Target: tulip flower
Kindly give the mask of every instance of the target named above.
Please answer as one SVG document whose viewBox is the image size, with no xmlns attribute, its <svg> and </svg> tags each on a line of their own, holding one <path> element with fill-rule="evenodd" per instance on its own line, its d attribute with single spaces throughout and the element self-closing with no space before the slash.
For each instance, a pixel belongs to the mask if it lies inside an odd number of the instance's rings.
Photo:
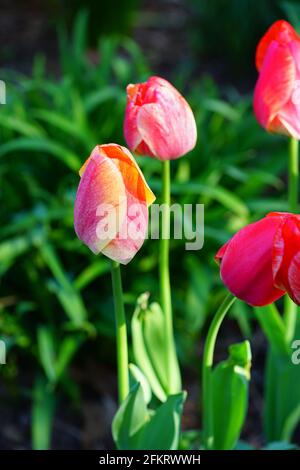
<svg viewBox="0 0 300 470">
<path fill-rule="evenodd" d="M 142 246 L 146 235 L 148 224 L 148 206 L 154 201 L 155 197 L 147 184 L 139 167 L 130 152 L 124 147 L 115 144 L 97 145 L 80 171 L 81 178 L 76 197 L 74 213 L 74 223 L 76 234 L 95 254 L 102 253 L 111 259 L 122 264 L 127 264 Z"/>
<path fill-rule="evenodd" d="M 251 305 L 256 306 L 263 306 L 271 303 L 287 293 L 296 304 L 300 305 L 300 215 L 285 213 L 271 213 L 262 219 L 245 227 L 235 234 L 218 252 L 215 258 L 220 264 L 220 272 L 222 280 L 232 294 Z"/>
<path fill-rule="evenodd" d="M 125 139 L 130 149 L 139 154 L 148 155 L 163 160 L 177 159 L 193 149 L 196 143 L 197 133 L 196 125 L 193 113 L 189 105 L 179 92 L 167 81 L 159 77 L 152 76 L 145 83 L 128 85 L 127 90 L 127 104 L 124 123 L 124 131 Z"/>
<path fill-rule="evenodd" d="M 300 140 L 300 38 L 291 25 L 285 21 L 281 20 L 274 23 L 259 42 L 256 53 L 256 65 L 259 75 L 254 94 L 254 110 L 257 120 L 264 128 L 270 132 L 288 135 Z"/>
</svg>

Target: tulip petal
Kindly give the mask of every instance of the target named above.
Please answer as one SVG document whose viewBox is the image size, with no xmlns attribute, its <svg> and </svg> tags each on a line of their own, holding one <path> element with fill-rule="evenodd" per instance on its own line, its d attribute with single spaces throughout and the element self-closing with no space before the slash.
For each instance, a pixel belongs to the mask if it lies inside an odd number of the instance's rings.
<svg viewBox="0 0 300 470">
<path fill-rule="evenodd" d="M 282 223 L 279 227 L 274 238 L 273 259 L 273 275 L 274 283 L 278 288 L 286 290 L 291 298 L 297 303 L 300 304 L 300 275 L 299 264 L 300 242 L 300 220 L 298 216 L 292 215 L 290 215 L 285 217 Z"/>
<path fill-rule="evenodd" d="M 278 132 L 281 128 L 282 133 L 288 133 L 288 131 L 284 126 L 285 120 L 281 121 L 279 112 L 287 105 L 291 97 L 296 76 L 296 70 L 293 58 L 288 46 L 283 46 L 273 41 L 269 46 L 254 92 L 254 112 L 259 123 L 265 128 L 271 132 Z"/>
<path fill-rule="evenodd" d="M 74 211 L 74 225 L 77 236 L 81 240 L 97 255 L 117 235 L 126 213 L 126 189 L 120 173 L 114 163 L 107 158 L 100 152 L 98 152 L 96 147 L 88 160 L 85 164 L 76 197 Z M 106 233 L 105 226 L 109 223 L 108 231 Z M 113 217 L 115 224 L 113 222 L 109 217 Z"/>
<path fill-rule="evenodd" d="M 288 281 L 290 288 L 288 292 L 289 295 L 292 299 L 297 305 L 300 305 L 300 274 L 299 276 L 300 270 L 300 250 L 294 257 L 291 263 L 288 274 Z"/>
<path fill-rule="evenodd" d="M 121 228 L 115 239 L 110 242 L 102 251 L 103 254 L 116 261 L 124 265 L 128 264 L 135 255 L 140 249 L 147 235 L 148 221 L 148 209 L 146 203 L 138 200 L 129 193 L 127 193 L 127 211 L 126 218 L 123 219 L 123 223 Z"/>
<path fill-rule="evenodd" d="M 192 111 L 185 99 L 179 93 L 170 83 L 163 79 L 158 77 L 150 77 L 146 83 L 127 86 L 127 104 L 124 123 L 124 133 L 126 141 L 130 147 L 136 152 L 158 158 L 162 160 L 178 158 L 190 151 L 196 145 L 197 131 L 195 121 Z"/>
<path fill-rule="evenodd" d="M 105 144 L 107 145 L 96 146 L 88 160 L 84 164 L 80 170 L 81 178 L 76 198 L 75 205 L 74 223 L 76 232 L 79 238 L 86 243 L 93 252 L 97 254 L 101 252 L 110 258 L 123 264 L 127 264 L 141 247 L 147 234 L 148 220 L 148 206 L 154 201 L 155 197 L 146 182 L 142 173 L 134 159 L 127 149 L 115 144 Z"/>
<path fill-rule="evenodd" d="M 283 20 L 278 20 L 271 26 L 262 38 L 259 43 L 256 50 L 256 57 L 255 59 L 258 72 L 262 66 L 269 47 L 272 42 L 275 41 L 282 45 L 286 45 L 293 41 L 298 41 L 299 37 L 294 29 L 287 21 Z"/>
<path fill-rule="evenodd" d="M 282 217 L 267 217 L 242 229 L 228 242 L 225 250 L 218 252 L 217 256 L 222 257 L 220 273 L 223 281 L 229 290 L 235 295 L 249 304 L 255 306 L 259 306 L 266 305 L 273 302 L 284 295 L 284 291 L 276 288 L 273 283 L 272 262 L 272 254 L 273 240 L 277 230 L 282 221 Z"/>
</svg>

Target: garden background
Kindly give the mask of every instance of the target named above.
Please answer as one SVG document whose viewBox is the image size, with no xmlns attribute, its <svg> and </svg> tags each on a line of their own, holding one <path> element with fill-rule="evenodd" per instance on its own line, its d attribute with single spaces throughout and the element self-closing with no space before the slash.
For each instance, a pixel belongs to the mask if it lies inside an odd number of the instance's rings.
<svg viewBox="0 0 300 470">
<path fill-rule="evenodd" d="M 151 74 L 162 76 L 172 82 L 186 97 L 195 114 L 198 130 L 198 144 L 192 152 L 172 165 L 172 195 L 174 203 L 205 203 L 205 241 L 202 251 L 185 252 L 184 241 L 171 240 L 171 269 L 176 341 L 188 397 L 184 410 L 182 448 L 193 445 L 197 448 L 198 435 L 201 419 L 200 358 L 209 321 L 224 295 L 218 268 L 213 258 L 218 248 L 238 229 L 271 211 L 287 211 L 286 188 L 287 140 L 282 137 L 268 135 L 257 123 L 252 112 L 252 97 L 256 76 L 254 57 L 256 44 L 269 25 L 278 18 L 286 18 L 300 31 L 300 1 L 210 0 L 133 0 L 110 2 L 91 0 L 61 1 L 1 0 L 0 29 L 0 79 L 6 82 L 6 105 L 0 105 L 0 335 L 7 345 L 7 363 L 0 366 L 0 449 L 51 447 L 57 449 L 104 449 L 113 447 L 110 428 L 117 406 L 113 304 L 108 260 L 102 256 L 96 257 L 76 238 L 73 226 L 73 205 L 79 179 L 78 170 L 96 144 L 111 142 L 124 143 L 122 128 L 127 83 L 144 81 Z M 251 341 L 253 359 L 249 409 L 242 435 L 244 441 L 260 448 L 265 442 L 262 427 L 263 401 L 263 371 L 267 342 L 251 309 L 237 300 L 221 331 L 217 345 L 217 359 L 225 358 L 228 344 L 247 338 Z M 123 278 L 128 324 L 134 310 L 136 297 L 148 290 L 153 300 L 158 298 L 158 241 L 146 241 L 140 253 L 125 270 Z M 138 157 L 138 161 L 158 201 L 160 192 L 160 163 L 154 159 Z M 292 440 L 300 445 L 299 430 Z"/>
</svg>

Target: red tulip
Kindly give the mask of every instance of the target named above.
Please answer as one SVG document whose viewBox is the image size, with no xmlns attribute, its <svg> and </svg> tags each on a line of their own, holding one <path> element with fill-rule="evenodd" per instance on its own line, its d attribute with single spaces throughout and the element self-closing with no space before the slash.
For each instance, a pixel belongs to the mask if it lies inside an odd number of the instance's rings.
<svg viewBox="0 0 300 470">
<path fill-rule="evenodd" d="M 229 290 L 237 297 L 254 306 L 266 305 L 275 301 L 287 292 L 294 302 L 300 306 L 300 215 L 285 213 L 271 213 L 262 219 L 245 227 L 235 234 L 218 252 L 215 258 L 220 264 L 220 272 L 222 280 Z"/>
<path fill-rule="evenodd" d="M 161 78 L 153 76 L 148 79 L 146 83 L 128 85 L 127 90 L 127 104 L 124 123 L 124 131 L 125 139 L 130 149 L 137 153 L 151 156 L 163 160 L 177 159 L 193 149 L 196 143 L 197 133 L 196 125 L 193 113 L 187 102 L 177 90 L 167 81 Z"/>
<path fill-rule="evenodd" d="M 285 21 L 281 20 L 274 23 L 259 42 L 256 53 L 256 65 L 259 72 L 259 77 L 255 88 L 254 97 L 254 112 L 259 123 L 267 130 L 271 132 L 288 135 L 300 140 L 300 38 L 290 24 Z"/>
<path fill-rule="evenodd" d="M 145 240 L 148 224 L 148 206 L 154 201 L 155 197 L 147 184 L 139 167 L 129 151 L 125 148 L 115 144 L 97 145 L 80 171 L 81 180 L 77 192 L 74 211 L 74 223 L 76 234 L 95 254 L 102 253 L 110 258 L 123 264 L 127 264 L 139 250 Z"/>
</svg>

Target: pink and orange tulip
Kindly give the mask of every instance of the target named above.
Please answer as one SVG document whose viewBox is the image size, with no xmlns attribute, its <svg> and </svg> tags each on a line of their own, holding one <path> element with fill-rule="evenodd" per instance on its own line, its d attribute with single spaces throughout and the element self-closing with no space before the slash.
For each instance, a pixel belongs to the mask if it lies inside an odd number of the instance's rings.
<svg viewBox="0 0 300 470">
<path fill-rule="evenodd" d="M 274 23 L 259 42 L 256 53 L 256 65 L 259 75 L 254 94 L 254 113 L 260 125 L 270 132 L 287 135 L 300 140 L 300 37 L 289 23 L 283 20 L 279 20 Z"/>
<path fill-rule="evenodd" d="M 262 219 L 245 227 L 236 233 L 218 252 L 215 258 L 220 264 L 220 272 L 223 282 L 232 294 L 251 305 L 256 306 L 263 306 L 271 303 L 287 293 L 296 304 L 300 305 L 300 280 L 299 276 L 300 266 L 300 215 L 285 213 L 271 213 Z"/>
<path fill-rule="evenodd" d="M 76 197 L 74 212 L 74 225 L 77 236 L 96 254 L 102 253 L 111 259 L 126 265 L 135 255 L 141 247 L 147 234 L 148 220 L 148 206 L 153 203 L 155 197 L 147 184 L 139 167 L 130 152 L 124 147 L 115 144 L 97 145 L 80 171 L 81 178 Z"/>
<path fill-rule="evenodd" d="M 148 155 L 163 160 L 177 159 L 193 149 L 196 143 L 197 133 L 196 125 L 193 113 L 189 105 L 179 92 L 167 81 L 158 77 L 152 76 L 145 83 L 128 85 L 127 90 L 127 103 L 124 124 L 124 133 L 127 144 L 131 150 L 139 154 Z"/>
</svg>

